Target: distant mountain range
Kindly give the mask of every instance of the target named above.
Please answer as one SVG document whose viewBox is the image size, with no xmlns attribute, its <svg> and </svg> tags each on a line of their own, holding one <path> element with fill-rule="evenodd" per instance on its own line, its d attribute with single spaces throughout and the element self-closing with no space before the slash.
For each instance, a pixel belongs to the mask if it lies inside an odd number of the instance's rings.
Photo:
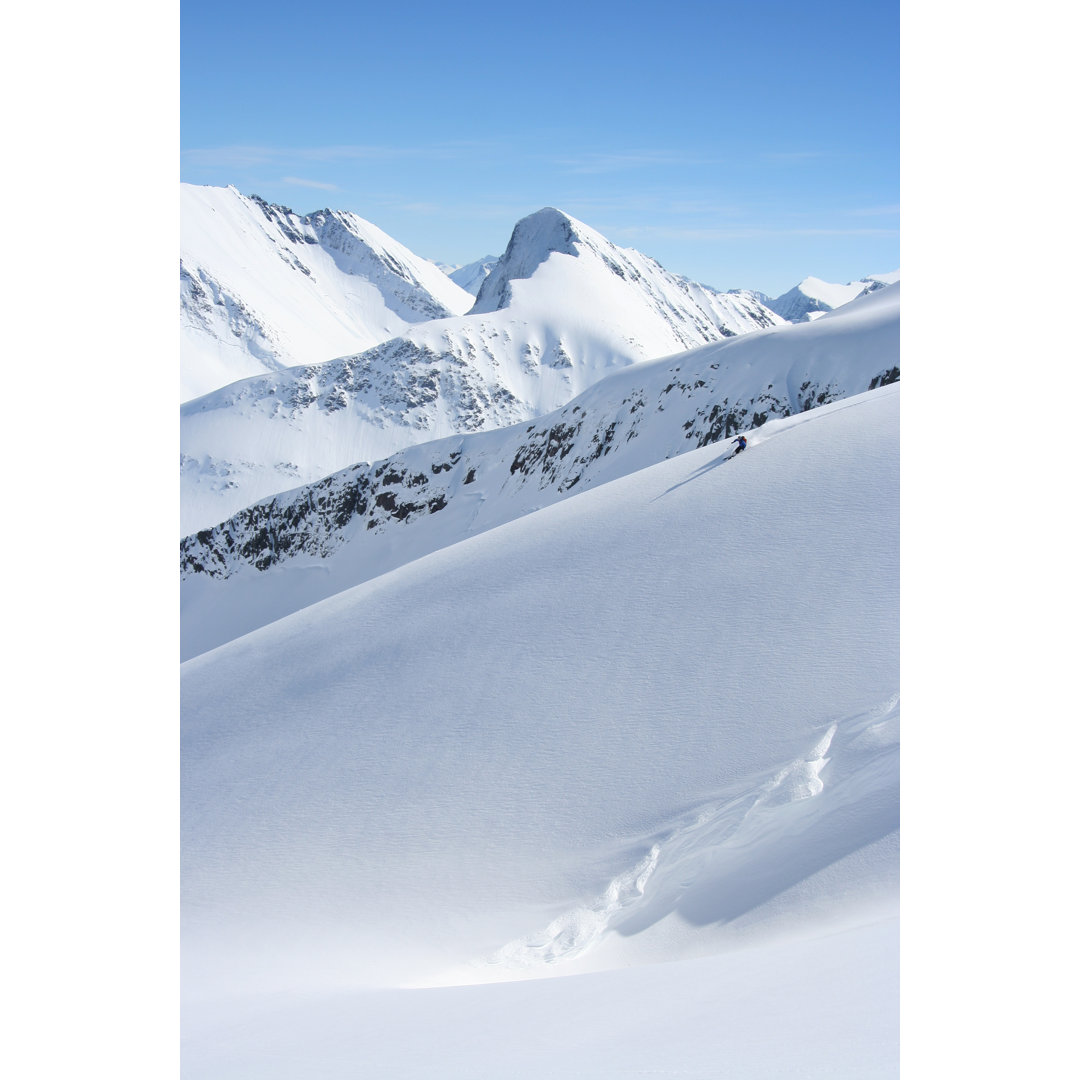
<svg viewBox="0 0 1080 1080">
<path fill-rule="evenodd" d="M 361 461 L 378 461 L 406 446 L 462 432 L 485 430 L 533 418 L 557 408 L 614 369 L 782 323 L 780 318 L 749 292 L 720 292 L 673 274 L 645 255 L 615 246 L 589 227 L 554 208 L 543 209 L 517 223 L 506 250 L 480 285 L 475 301 L 435 267 L 384 242 L 377 259 L 370 240 L 360 246 L 361 219 L 348 218 L 349 229 L 328 211 L 305 218 L 221 191 L 192 200 L 192 213 L 207 214 L 222 202 L 233 215 L 217 222 L 244 221 L 243 243 L 254 242 L 276 275 L 297 286 L 305 303 L 313 303 L 310 280 L 285 257 L 323 250 L 311 237 L 333 235 L 350 254 L 348 283 L 359 290 L 361 252 L 377 279 L 364 294 L 388 326 L 388 304 L 416 319 L 405 331 L 365 350 L 318 363 L 287 367 L 232 383 L 185 403 L 181 409 L 182 533 L 215 524 L 257 499 Z M 229 227 L 219 246 L 231 250 L 239 245 Z M 469 301 L 467 314 L 447 315 L 446 304 L 464 308 Z M 187 231 L 211 235 L 214 222 Z M 210 341 L 210 330 L 203 326 L 200 341 Z M 260 284 L 272 276 L 267 269 L 256 278 Z M 245 311 L 257 308 L 251 299 L 243 301 Z M 421 322 L 423 312 L 437 315 Z"/>
<path fill-rule="evenodd" d="M 231 189 L 182 188 L 180 869 L 185 1074 L 222 1078 L 431 1074 L 467 1077 L 582 1075 L 716 1075 L 718 1061 L 730 1076 L 896 1076 L 898 1051 L 900 286 L 897 272 L 836 286 L 809 277 L 779 299 L 692 283 L 550 206 L 519 221 L 502 256 L 444 272 L 353 214 L 327 210 L 302 216 Z"/>
<path fill-rule="evenodd" d="M 784 320 L 791 322 L 801 322 L 810 321 L 863 295 L 899 281 L 901 273 L 897 270 L 886 274 L 873 275 L 845 285 L 829 283 L 815 277 L 807 277 L 789 291 L 776 298 L 765 298 L 763 302 Z"/>
<path fill-rule="evenodd" d="M 404 449 L 379 462 L 354 464 L 322 479 L 249 505 L 218 525 L 190 535 L 181 543 L 183 587 L 182 647 L 187 657 L 420 556 L 575 494 L 688 451 L 849 396 L 895 382 L 899 377 L 899 284 L 808 324 L 780 327 L 631 366 L 600 380 L 560 409 L 533 421 L 473 434 L 457 435 Z"/>
<path fill-rule="evenodd" d="M 419 256 L 355 213 L 326 209 L 304 215 L 235 189 L 180 184 L 181 257 L 181 401 L 186 401 L 256 374 L 331 360 L 385 342 L 424 322 L 464 314 L 472 308 L 486 280 L 513 252 L 486 256 L 460 267 L 437 264 Z M 779 298 L 744 289 L 725 294 L 671 274 L 667 277 L 713 296 L 732 295 L 754 299 L 785 321 L 807 321 L 870 290 L 899 280 L 899 270 L 840 285 L 809 276 Z M 657 267 L 638 252 L 623 253 Z M 519 270 L 510 276 L 528 277 Z"/>
<path fill-rule="evenodd" d="M 451 279 L 464 289 L 475 296 L 486 278 L 499 261 L 499 256 L 489 255 L 481 259 L 455 269 L 447 271 Z"/>
</svg>

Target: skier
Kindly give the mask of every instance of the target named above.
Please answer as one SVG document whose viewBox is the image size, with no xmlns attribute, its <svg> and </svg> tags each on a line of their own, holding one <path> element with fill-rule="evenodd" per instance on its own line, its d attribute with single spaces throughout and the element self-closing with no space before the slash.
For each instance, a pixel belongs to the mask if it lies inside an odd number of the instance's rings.
<svg viewBox="0 0 1080 1080">
<path fill-rule="evenodd" d="M 742 451 L 747 448 L 747 441 L 744 435 L 740 434 L 737 438 L 737 443 L 731 455 L 733 457 Z"/>
</svg>

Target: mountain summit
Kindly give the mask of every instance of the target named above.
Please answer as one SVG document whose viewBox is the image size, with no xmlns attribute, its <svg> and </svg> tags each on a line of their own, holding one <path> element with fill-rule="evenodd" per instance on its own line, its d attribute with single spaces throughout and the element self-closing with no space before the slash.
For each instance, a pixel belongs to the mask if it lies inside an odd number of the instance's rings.
<svg viewBox="0 0 1080 1080">
<path fill-rule="evenodd" d="M 235 187 L 219 188 L 181 184 L 181 401 L 193 398 L 245 377 L 298 364 L 318 362 L 369 347 L 394 336 L 418 323 L 466 312 L 473 298 L 438 269 L 356 214 L 325 209 L 305 216 L 256 196 L 244 196 Z"/>
<path fill-rule="evenodd" d="M 550 206 L 522 219 L 516 224 L 505 252 L 482 284 L 470 314 L 493 312 L 509 306 L 511 298 L 510 286 L 512 281 L 530 278 L 543 263 L 555 252 L 577 257 L 582 232 L 590 230 L 561 211 Z"/>
<path fill-rule="evenodd" d="M 802 322 L 811 321 L 830 311 L 842 306 L 863 295 L 883 288 L 900 280 L 900 270 L 885 274 L 873 275 L 845 284 L 831 283 L 810 275 L 780 297 L 764 300 L 766 306 L 789 322 Z"/>
<path fill-rule="evenodd" d="M 443 268 L 454 282 L 473 295 L 476 296 L 484 281 L 499 261 L 499 257 L 494 255 L 486 255 L 480 259 L 455 269 L 448 267 Z"/>
<path fill-rule="evenodd" d="M 280 365 L 272 331 L 302 336 L 346 296 L 414 324 L 366 350 L 230 383 L 181 406 L 183 517 L 210 524 L 181 543 L 180 859 L 186 1080 L 347 1080 L 357 1074 L 475 1080 L 631 1076 L 740 1077 L 895 1077 L 899 1055 L 899 283 L 788 324 L 750 293 L 723 294 L 676 276 L 552 207 L 521 220 L 470 312 L 424 320 L 423 269 L 342 212 L 306 215 L 224 192 L 222 217 L 207 226 L 204 277 L 188 265 L 192 320 L 205 315 L 204 339 Z"/>
<path fill-rule="evenodd" d="M 362 461 L 375 462 L 411 445 L 456 434 L 490 429 L 537 417 L 562 406 L 613 370 L 783 323 L 751 293 L 722 293 L 670 273 L 646 255 L 616 246 L 594 230 L 558 210 L 546 208 L 521 220 L 468 314 L 424 322 L 362 352 L 240 381 L 185 404 L 181 411 L 183 535 L 216 524 L 254 501 Z M 247 449 L 254 444 L 262 449 L 255 461 Z"/>
</svg>

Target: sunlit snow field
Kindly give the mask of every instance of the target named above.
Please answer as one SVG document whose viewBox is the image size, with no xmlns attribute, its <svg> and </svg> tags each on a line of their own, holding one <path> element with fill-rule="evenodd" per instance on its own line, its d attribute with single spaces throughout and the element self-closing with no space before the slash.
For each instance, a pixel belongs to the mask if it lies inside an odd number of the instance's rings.
<svg viewBox="0 0 1080 1080">
<path fill-rule="evenodd" d="M 727 445 L 711 445 L 641 470 L 411 562 L 189 661 L 183 667 L 185 1066 L 188 1077 L 261 1076 L 894 1076 L 897 1072 L 899 386 L 893 385 L 755 430 L 747 453 L 727 461 Z"/>
</svg>

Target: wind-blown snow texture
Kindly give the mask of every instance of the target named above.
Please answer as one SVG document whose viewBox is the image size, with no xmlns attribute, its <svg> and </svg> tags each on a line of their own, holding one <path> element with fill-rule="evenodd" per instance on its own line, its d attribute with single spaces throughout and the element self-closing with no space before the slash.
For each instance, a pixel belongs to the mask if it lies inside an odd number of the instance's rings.
<svg viewBox="0 0 1080 1080">
<path fill-rule="evenodd" d="M 720 293 L 673 275 L 640 253 L 616 247 L 591 228 L 550 207 L 519 222 L 501 259 L 485 280 L 468 315 L 426 322 L 364 352 L 240 381 L 186 403 L 181 410 L 182 534 L 211 526 L 257 500 L 361 461 L 376 462 L 408 446 L 452 435 L 502 427 L 548 413 L 618 368 L 783 322 L 750 293 Z"/>
<path fill-rule="evenodd" d="M 349 212 L 324 210 L 305 216 L 230 189 L 181 184 L 181 400 L 188 400 L 248 376 L 296 365 L 316 363 L 387 340 L 416 323 L 465 312 L 473 297 L 448 279 L 434 264 L 422 259 L 370 223 Z"/>
<path fill-rule="evenodd" d="M 357 464 L 314 483 L 250 506 L 219 525 L 188 537 L 181 543 L 182 597 L 182 655 L 187 658 L 304 606 L 440 548 L 591 487 L 687 451 L 724 440 L 741 431 L 895 381 L 899 376 L 899 289 L 897 285 L 850 304 L 817 322 L 765 331 L 634 366 L 606 377 L 562 408 L 530 424 L 422 444 L 370 465 Z"/>
<path fill-rule="evenodd" d="M 898 862 L 898 385 L 889 385 L 760 427 L 738 459 L 709 443 L 420 558 L 182 665 L 184 942 L 189 1076 L 354 1076 L 358 1059 L 392 1075 L 502 1076 L 553 1018 L 575 1023 L 517 1075 L 632 1076 L 896 1076 L 896 885 Z M 521 988 L 390 989 L 600 972 Z M 491 1036 L 472 1042 L 479 1009 Z"/>
</svg>

